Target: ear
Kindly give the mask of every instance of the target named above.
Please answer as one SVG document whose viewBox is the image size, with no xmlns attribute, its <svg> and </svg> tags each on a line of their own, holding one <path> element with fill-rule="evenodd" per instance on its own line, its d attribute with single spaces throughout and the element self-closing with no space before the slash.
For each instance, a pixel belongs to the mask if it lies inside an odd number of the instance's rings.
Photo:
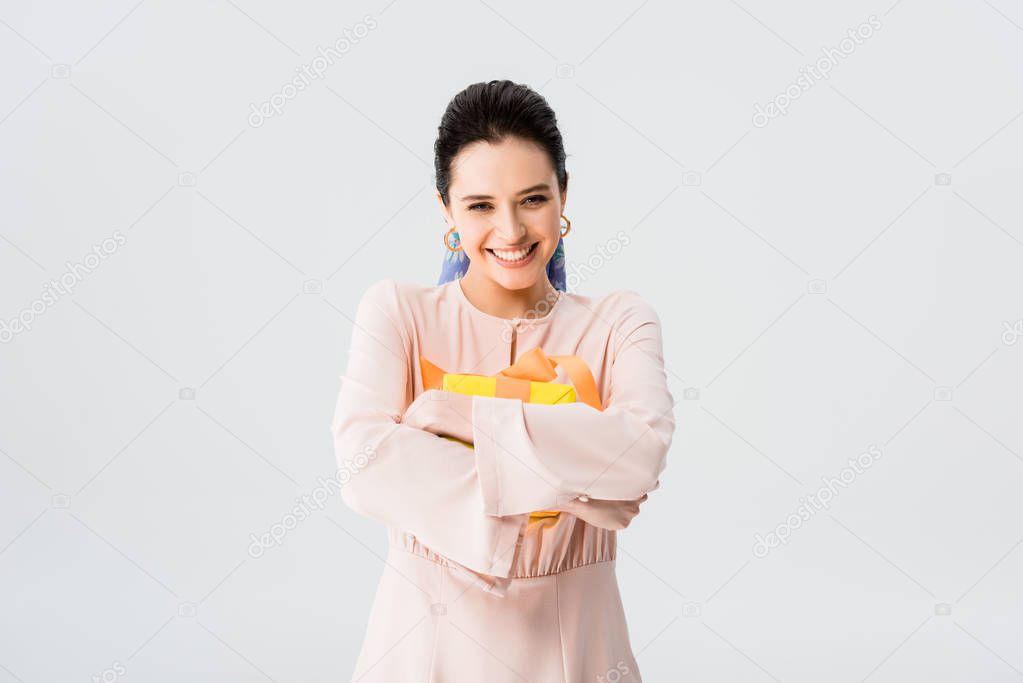
<svg viewBox="0 0 1023 683">
<path fill-rule="evenodd" d="M 566 170 L 566 179 L 565 190 L 560 194 L 561 200 L 561 204 L 563 212 L 567 201 L 567 195 L 569 184 L 570 176 Z"/>
<path fill-rule="evenodd" d="M 442 196 L 439 191 L 435 191 L 435 196 L 437 200 L 445 220 L 449 227 L 453 225 L 454 223 L 453 219 L 450 213 L 449 207 L 444 204 Z"/>
</svg>

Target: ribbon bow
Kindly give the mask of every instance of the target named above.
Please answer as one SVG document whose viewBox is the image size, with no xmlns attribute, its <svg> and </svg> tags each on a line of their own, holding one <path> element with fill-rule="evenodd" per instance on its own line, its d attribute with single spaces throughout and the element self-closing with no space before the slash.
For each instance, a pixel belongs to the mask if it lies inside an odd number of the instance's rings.
<svg viewBox="0 0 1023 683">
<path fill-rule="evenodd" d="M 594 378 L 591 371 L 583 360 L 574 355 L 547 356 L 538 346 L 521 355 L 515 362 L 494 375 L 496 382 L 495 396 L 505 398 L 518 398 L 525 402 L 530 402 L 530 382 L 548 382 L 558 377 L 554 369 L 559 365 L 563 366 L 573 385 L 578 399 L 602 412 L 601 403 Z M 442 388 L 445 371 L 420 355 L 421 374 L 425 390 Z"/>
</svg>

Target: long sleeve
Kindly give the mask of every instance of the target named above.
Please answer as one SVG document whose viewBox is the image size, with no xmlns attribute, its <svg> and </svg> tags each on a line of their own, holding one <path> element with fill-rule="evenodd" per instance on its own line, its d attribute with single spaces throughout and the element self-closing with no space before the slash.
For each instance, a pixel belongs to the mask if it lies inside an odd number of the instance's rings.
<svg viewBox="0 0 1023 683">
<path fill-rule="evenodd" d="M 527 514 L 497 517 L 486 514 L 473 451 L 460 444 L 399 422 L 411 401 L 411 341 L 399 323 L 401 315 L 395 281 L 387 279 L 374 283 L 363 296 L 357 310 L 347 364 L 331 426 L 338 465 L 352 474 L 341 490 L 341 497 L 352 510 L 412 534 L 434 551 L 474 571 L 497 577 L 508 577 L 519 532 L 527 520 Z"/>
<path fill-rule="evenodd" d="M 627 289 L 624 309 L 615 322 L 609 397 L 603 412 L 583 403 L 556 405 L 533 404 L 513 398 L 473 396 L 473 430 L 476 455 L 488 515 L 502 516 L 543 509 L 583 495 L 596 499 L 633 500 L 658 487 L 674 431 L 673 399 L 668 389 L 663 362 L 661 323 L 655 311 L 636 293 Z"/>
</svg>

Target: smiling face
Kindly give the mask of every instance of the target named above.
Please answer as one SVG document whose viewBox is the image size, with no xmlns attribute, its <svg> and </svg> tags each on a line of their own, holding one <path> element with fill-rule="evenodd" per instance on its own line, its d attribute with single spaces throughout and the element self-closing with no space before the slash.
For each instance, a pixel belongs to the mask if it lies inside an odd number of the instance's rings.
<svg viewBox="0 0 1023 683">
<path fill-rule="evenodd" d="M 481 140 L 464 147 L 453 160 L 449 189 L 450 205 L 446 207 L 441 203 L 449 227 L 454 226 L 470 263 L 466 278 L 484 277 L 509 290 L 529 289 L 547 281 L 546 266 L 557 246 L 561 230 L 561 217 L 567 194 L 559 191 L 556 173 L 548 156 L 538 145 L 510 136 L 496 145 Z"/>
</svg>

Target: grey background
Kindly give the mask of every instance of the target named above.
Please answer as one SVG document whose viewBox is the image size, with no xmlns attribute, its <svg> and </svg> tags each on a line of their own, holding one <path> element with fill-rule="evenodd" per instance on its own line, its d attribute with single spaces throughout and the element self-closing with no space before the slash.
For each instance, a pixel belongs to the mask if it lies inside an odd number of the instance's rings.
<svg viewBox="0 0 1023 683">
<path fill-rule="evenodd" d="M 432 195 L 432 145 L 443 106 L 467 83 L 505 77 L 540 88 L 558 113 L 569 154 L 569 271 L 624 231 L 630 245 L 576 282 L 574 290 L 593 296 L 624 287 L 640 291 L 661 313 L 678 429 L 661 486 L 621 538 L 618 572 L 634 648 L 646 681 L 1017 681 L 1023 679 L 1023 389 L 1023 205 L 1020 201 L 1023 94 L 1023 6 L 1010 0 L 835 2 L 419 3 L 302 3 L 146 0 L 90 3 L 4 3 L 0 9 L 0 201 L 0 320 L 34 319 L 0 346 L 0 681 L 342 681 L 350 677 L 386 548 L 384 528 L 349 511 L 336 495 L 257 559 L 249 554 L 252 534 L 263 534 L 335 469 L 328 429 L 358 297 L 382 276 L 433 284 L 439 271 L 444 225 Z M 754 538 L 783 524 L 807 497 L 873 445 L 883 455 L 765 557 L 754 556 Z M 873 14 L 881 26 L 765 126 L 754 125 L 752 114 Z M 261 126 L 250 125 L 250 106 L 266 101 L 348 29 L 368 20 L 376 26 Z M 49 283 L 116 233 L 125 240 L 63 296 L 28 314 Z"/>
</svg>

